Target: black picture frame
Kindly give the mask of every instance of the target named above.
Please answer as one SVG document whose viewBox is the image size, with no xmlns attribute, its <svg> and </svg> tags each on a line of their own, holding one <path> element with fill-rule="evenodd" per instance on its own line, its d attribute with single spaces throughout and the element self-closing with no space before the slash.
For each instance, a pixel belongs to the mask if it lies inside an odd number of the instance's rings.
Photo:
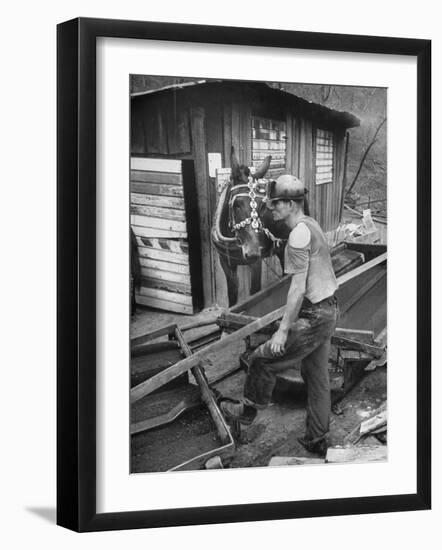
<svg viewBox="0 0 442 550">
<path fill-rule="evenodd" d="M 58 317 L 57 354 L 58 372 L 57 387 L 57 524 L 79 532 L 311 517 L 430 509 L 431 503 L 431 325 L 431 232 L 431 40 L 348 35 L 151 22 L 80 18 L 57 25 L 57 92 L 57 150 L 58 210 L 57 313 Z M 96 233 L 96 41 L 98 37 L 128 38 L 301 49 L 414 56 L 417 60 L 417 220 L 417 452 L 417 493 L 370 497 L 234 505 L 108 513 L 96 513 L 96 291 L 96 241 L 93 237 Z"/>
</svg>

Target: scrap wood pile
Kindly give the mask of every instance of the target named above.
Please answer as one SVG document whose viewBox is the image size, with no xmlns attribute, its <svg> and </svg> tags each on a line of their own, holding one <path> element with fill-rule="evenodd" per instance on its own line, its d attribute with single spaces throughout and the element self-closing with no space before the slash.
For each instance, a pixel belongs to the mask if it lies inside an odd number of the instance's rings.
<svg viewBox="0 0 442 550">
<path fill-rule="evenodd" d="M 385 401 L 381 406 L 372 413 L 369 418 L 362 421 L 346 436 L 343 446 L 332 446 L 328 448 L 325 458 L 318 458 L 291 456 L 273 456 L 267 466 L 282 466 L 333 463 L 355 463 L 382 462 L 387 460 L 387 407 Z M 379 444 L 374 444 L 369 441 L 370 436 L 374 436 L 379 440 Z"/>
</svg>

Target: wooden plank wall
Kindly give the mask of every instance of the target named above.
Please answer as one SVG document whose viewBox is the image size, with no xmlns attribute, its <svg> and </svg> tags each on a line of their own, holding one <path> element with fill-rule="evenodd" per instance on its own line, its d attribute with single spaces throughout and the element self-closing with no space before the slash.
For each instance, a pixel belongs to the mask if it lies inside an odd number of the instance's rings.
<svg viewBox="0 0 442 550">
<path fill-rule="evenodd" d="M 142 279 L 140 288 L 136 295 L 136 303 L 170 311 L 189 314 L 194 313 L 195 300 L 192 294 L 191 263 L 188 239 L 189 235 L 186 218 L 182 161 L 178 160 L 132 157 L 130 177 L 131 181 L 130 221 L 137 240 Z"/>
</svg>

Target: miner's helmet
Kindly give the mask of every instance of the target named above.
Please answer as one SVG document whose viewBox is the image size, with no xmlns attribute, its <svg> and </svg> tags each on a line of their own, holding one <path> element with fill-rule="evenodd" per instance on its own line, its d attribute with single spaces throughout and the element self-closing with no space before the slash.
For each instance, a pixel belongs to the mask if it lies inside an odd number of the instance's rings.
<svg viewBox="0 0 442 550">
<path fill-rule="evenodd" d="M 287 174 L 279 176 L 276 180 L 270 180 L 267 185 L 266 197 L 263 199 L 267 206 L 271 206 L 271 203 L 278 200 L 299 200 L 304 198 L 308 192 L 301 181 L 297 177 Z"/>
</svg>

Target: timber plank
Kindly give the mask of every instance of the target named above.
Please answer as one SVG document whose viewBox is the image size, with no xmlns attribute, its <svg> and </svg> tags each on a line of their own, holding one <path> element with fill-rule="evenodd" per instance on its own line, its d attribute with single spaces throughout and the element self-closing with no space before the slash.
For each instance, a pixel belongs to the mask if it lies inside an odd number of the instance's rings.
<svg viewBox="0 0 442 550">
<path fill-rule="evenodd" d="M 170 301 L 179 304 L 190 306 L 192 306 L 192 296 L 179 293 L 175 293 L 159 289 L 148 288 L 146 287 L 141 287 L 138 292 L 139 296 L 151 297 L 156 298 L 160 300 Z"/>
<path fill-rule="evenodd" d="M 182 186 L 161 184 L 132 181 L 130 183 L 130 191 L 133 193 L 143 193 L 152 195 L 156 195 L 178 197 L 183 197 L 183 190 Z"/>
<path fill-rule="evenodd" d="M 387 254 L 386 252 L 376 257 L 372 260 L 343 275 L 339 279 L 339 284 L 341 285 L 347 281 L 352 279 L 365 272 L 372 268 L 373 266 L 378 265 L 382 263 L 387 260 Z"/>
<path fill-rule="evenodd" d="M 192 150 L 195 166 L 195 175 L 197 187 L 197 198 L 199 219 L 200 247 L 200 266 L 202 293 L 205 308 L 212 305 L 214 301 L 214 292 L 215 284 L 212 266 L 213 248 L 212 250 L 211 236 L 212 214 L 210 206 L 209 178 L 207 154 L 205 124 L 205 109 L 201 107 L 192 107 L 191 114 Z"/>
<path fill-rule="evenodd" d="M 145 171 L 135 170 L 131 170 L 130 175 L 131 182 L 132 181 L 174 185 L 182 185 L 182 177 L 181 173 L 177 174 L 175 173 L 159 172 Z"/>
<path fill-rule="evenodd" d="M 381 270 L 376 273 L 363 285 L 355 292 L 349 296 L 345 303 L 340 306 L 341 315 L 344 313 L 360 300 L 360 298 L 366 294 L 377 282 L 385 276 L 385 272 Z"/>
<path fill-rule="evenodd" d="M 180 394 L 184 396 L 166 412 L 162 414 L 152 415 L 147 414 L 147 418 L 131 423 L 130 430 L 131 435 L 132 435 L 156 428 L 172 422 L 188 410 L 199 405 L 201 402 L 201 398 L 198 387 L 191 386 L 190 387 L 181 389 Z M 161 393 L 161 399 L 166 402 L 165 395 L 171 400 L 170 396 L 166 393 Z M 153 402 L 150 408 L 155 411 L 158 406 L 158 402 Z M 149 410 L 146 406 L 143 408 Z M 146 414 L 145 410 L 141 411 Z M 169 393 L 173 396 L 173 392 Z"/>
<path fill-rule="evenodd" d="M 340 328 L 335 328 L 335 335 L 355 340 L 369 344 L 379 344 L 376 341 L 375 343 L 374 332 L 369 330 L 363 330 Z"/>
<path fill-rule="evenodd" d="M 189 264 L 180 264 L 178 263 L 159 260 L 155 260 L 150 258 L 146 258 L 140 257 L 139 259 L 141 267 L 144 267 L 166 271 L 170 271 L 175 273 L 179 273 L 187 275 L 190 275 L 189 270 Z"/>
<path fill-rule="evenodd" d="M 149 247 L 154 249 L 167 251 L 174 252 L 178 254 L 188 254 L 188 245 L 187 241 L 183 240 L 168 239 L 162 238 L 149 238 L 141 236 L 142 237 L 137 237 L 137 242 L 139 246 L 144 247 Z"/>
<path fill-rule="evenodd" d="M 151 207 L 172 208 L 175 210 L 179 209 L 184 211 L 185 208 L 184 203 L 184 198 L 176 197 L 172 197 L 168 196 L 164 197 L 160 195 L 152 195 L 144 193 L 139 193 L 131 192 L 131 205 L 143 205 Z"/>
<path fill-rule="evenodd" d="M 170 281 L 183 283 L 190 284 L 190 276 L 187 274 L 177 273 L 170 271 L 166 271 L 148 267 L 143 267 L 142 265 L 141 269 L 141 273 L 143 277 L 148 277 L 160 279 L 166 281 Z"/>
<path fill-rule="evenodd" d="M 177 327 L 176 323 L 171 323 L 150 331 L 141 335 L 133 337 L 130 342 L 132 347 L 139 345 L 162 336 L 167 335 L 169 336 L 174 334 L 175 328 Z"/>
<path fill-rule="evenodd" d="M 173 311 L 178 313 L 189 314 L 193 314 L 193 307 L 166 300 L 140 295 L 138 292 L 136 295 L 136 302 L 139 304 L 169 311 Z"/>
<path fill-rule="evenodd" d="M 182 253 L 171 252 L 167 250 L 159 249 L 150 247 L 142 246 L 138 246 L 138 251 L 140 259 L 145 258 L 167 262 L 177 263 L 183 265 L 188 265 L 189 261 L 188 254 Z"/>
<path fill-rule="evenodd" d="M 136 226 L 143 227 L 165 229 L 170 231 L 181 232 L 187 232 L 186 222 L 160 218 L 144 216 L 140 215 L 135 215 L 131 214 L 131 224 Z"/>
<path fill-rule="evenodd" d="M 157 238 L 174 239 L 185 239 L 187 236 L 187 232 L 183 231 L 175 231 L 158 228 L 144 227 L 132 225 L 132 229 L 137 237 Z"/>
<path fill-rule="evenodd" d="M 387 447 L 383 445 L 377 446 L 362 446 L 344 447 L 340 448 L 336 447 L 329 447 L 327 453 L 325 461 L 328 463 L 356 463 L 379 462 L 386 461 L 388 457 L 387 452 Z"/>
<path fill-rule="evenodd" d="M 344 337 L 334 333 L 332 337 L 332 344 L 348 349 L 360 351 L 367 353 L 376 358 L 382 357 L 386 349 L 375 345 L 367 344 L 363 342 Z"/>
<path fill-rule="evenodd" d="M 191 294 L 191 287 L 190 282 L 181 282 L 169 281 L 152 277 L 141 277 L 141 287 L 151 288 L 155 288 L 171 292 L 185 294 Z"/>
<path fill-rule="evenodd" d="M 131 215 L 136 215 L 156 218 L 167 219 L 184 222 L 186 221 L 185 211 L 181 209 L 174 209 L 170 207 L 155 207 L 136 205 L 132 204 L 130 209 Z"/>
<path fill-rule="evenodd" d="M 158 159 L 138 157 L 131 157 L 131 170 L 153 171 L 162 172 L 181 173 L 181 161 L 173 159 Z"/>
</svg>

